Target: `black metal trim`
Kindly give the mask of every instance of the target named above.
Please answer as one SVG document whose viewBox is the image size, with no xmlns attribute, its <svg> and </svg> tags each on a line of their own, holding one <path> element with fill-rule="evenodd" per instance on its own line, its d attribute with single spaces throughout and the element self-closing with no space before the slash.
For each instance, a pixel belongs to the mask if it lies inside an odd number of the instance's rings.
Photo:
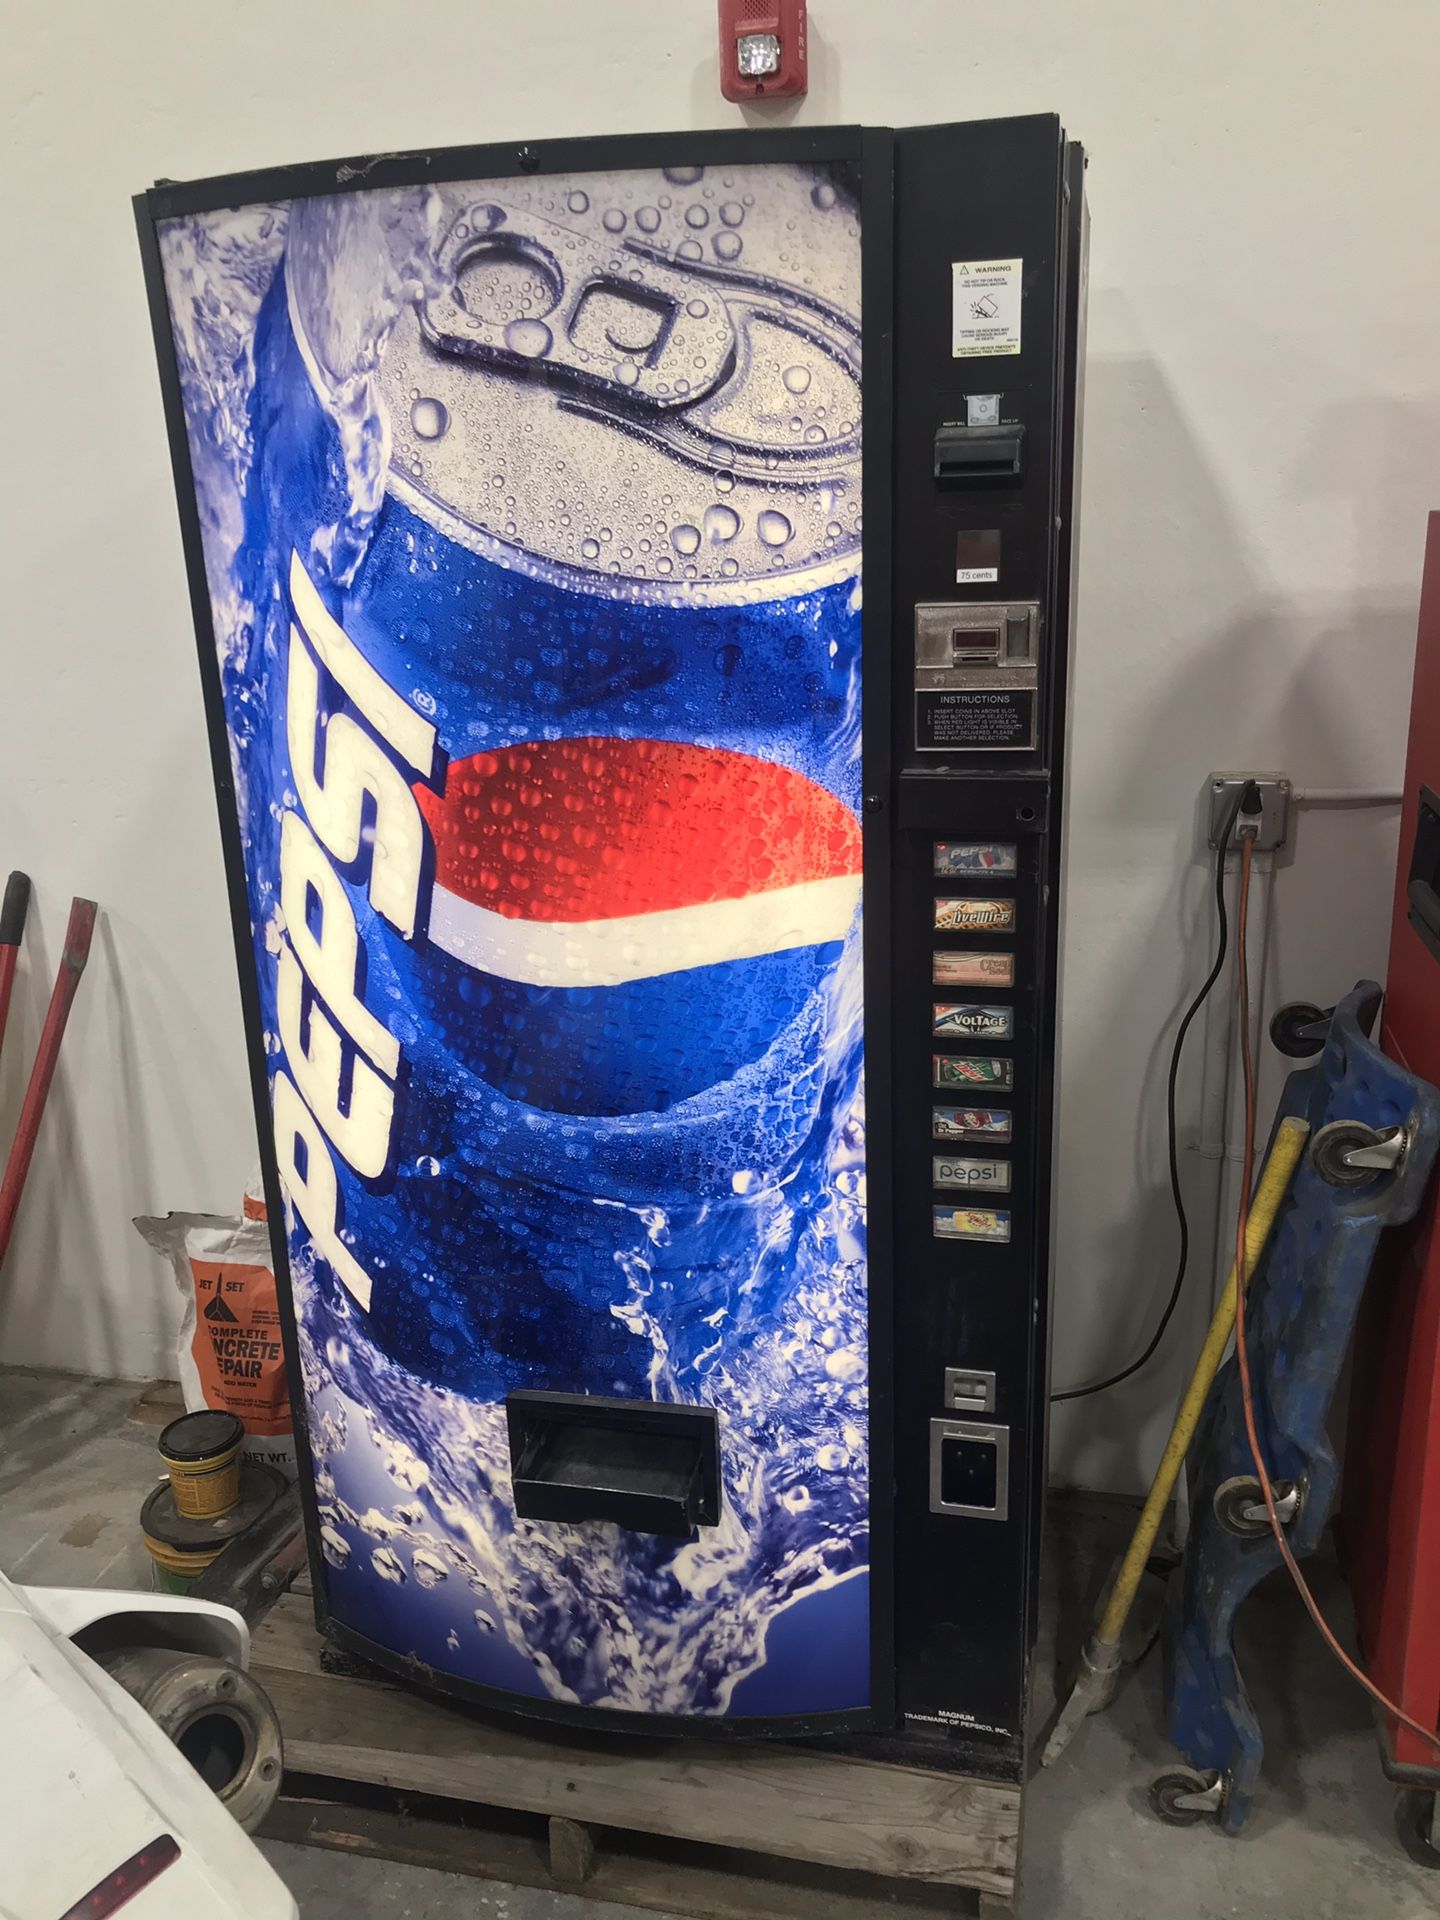
<svg viewBox="0 0 1440 1920">
<path fill-rule="evenodd" d="M 870 534 L 863 548 L 862 666 L 864 927 L 863 952 L 866 1111 L 867 1281 L 869 1364 L 871 1724 L 894 1721 L 896 1693 L 894 1576 L 893 1179 L 891 876 L 894 811 L 891 698 L 893 505 L 894 137 L 890 130 L 866 130 L 861 159 L 862 321 L 862 493 Z"/>
<path fill-rule="evenodd" d="M 1027 1656 L 1038 1634 L 1039 1579 L 1049 1482 L 1051 1356 L 1057 1247 L 1053 1200 L 1059 1170 L 1055 1129 L 1059 1103 L 1060 963 L 1065 907 L 1065 848 L 1068 807 L 1067 766 L 1074 705 L 1068 690 L 1074 654 L 1074 590 L 1078 557 L 1079 479 L 1083 422 L 1088 224 L 1084 180 L 1086 161 L 1082 146 L 1062 136 L 1057 278 L 1056 367 L 1062 370 L 1056 397 L 1055 537 L 1052 570 L 1050 698 L 1066 716 L 1059 732 L 1052 728 L 1051 809 L 1043 933 L 1044 977 L 1049 987 L 1041 1002 L 1045 1024 L 1039 1047 L 1049 1069 L 1036 1076 L 1036 1143 L 1044 1139 L 1049 1178 L 1036 1185 L 1036 1245 L 1044 1248 L 1043 1311 L 1036 1314 L 1032 1344 L 1034 1443 L 1027 1527 L 1030 1574 L 1024 1617 Z"/>
<path fill-rule="evenodd" d="M 858 160 L 868 136 L 855 126 L 743 130 L 733 128 L 647 135 L 566 136 L 536 143 L 503 142 L 318 161 L 212 177 L 191 182 L 159 181 L 141 197 L 154 220 L 263 202 L 468 179 L 491 180 L 546 173 L 625 170 L 676 165 L 819 164 Z"/>
</svg>

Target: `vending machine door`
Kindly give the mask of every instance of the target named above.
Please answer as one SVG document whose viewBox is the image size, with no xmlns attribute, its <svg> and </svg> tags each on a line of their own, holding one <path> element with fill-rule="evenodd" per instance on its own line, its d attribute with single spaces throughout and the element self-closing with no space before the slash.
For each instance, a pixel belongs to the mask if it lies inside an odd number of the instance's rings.
<svg viewBox="0 0 1440 1920">
<path fill-rule="evenodd" d="M 1083 156 L 1052 115 L 958 126 L 669 136 L 390 156 L 152 190 L 138 202 L 207 700 L 321 1625 L 338 1642 L 433 1686 L 541 1715 L 719 1733 L 885 1730 L 894 1753 L 1021 1777 L 1043 1496 L 1064 756 L 1084 261 Z"/>
<path fill-rule="evenodd" d="M 214 754 L 321 1625 L 337 1642 L 442 1689 L 540 1714 L 744 1731 L 866 1727 L 892 1721 L 885 1125 L 867 1135 L 865 1098 L 888 1087 L 888 821 L 889 757 L 886 568 L 862 614 L 862 501 L 888 525 L 891 139 L 845 131 L 599 140 L 400 156 L 157 188 L 138 201 Z"/>
</svg>

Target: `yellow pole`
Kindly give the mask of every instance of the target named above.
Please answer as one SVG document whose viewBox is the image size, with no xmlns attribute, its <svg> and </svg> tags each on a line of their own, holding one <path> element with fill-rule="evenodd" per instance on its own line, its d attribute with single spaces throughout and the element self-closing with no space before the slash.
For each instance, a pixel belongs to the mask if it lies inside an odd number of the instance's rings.
<svg viewBox="0 0 1440 1920">
<path fill-rule="evenodd" d="M 1235 1326 L 1236 1270 L 1233 1263 L 1135 1531 L 1096 1631 L 1081 1652 L 1079 1675 L 1045 1746 L 1041 1763 L 1048 1765 L 1061 1755 L 1080 1720 L 1109 1703 L 1120 1670 L 1120 1636 L 1208 1394 Z M 1309 1124 L 1294 1116 L 1280 1122 L 1256 1192 L 1247 1225 L 1245 1264 L 1247 1280 L 1255 1269 L 1309 1136 Z"/>
<path fill-rule="evenodd" d="M 1228 1277 L 1131 1542 L 1095 1636 L 1104 1645 L 1118 1641 L 1211 1386 L 1233 1331 L 1236 1307 L 1236 1267 L 1232 1261 Z M 1250 1211 L 1246 1239 L 1246 1274 L 1254 1271 L 1309 1135 L 1308 1122 L 1289 1116 L 1280 1123 Z"/>
</svg>

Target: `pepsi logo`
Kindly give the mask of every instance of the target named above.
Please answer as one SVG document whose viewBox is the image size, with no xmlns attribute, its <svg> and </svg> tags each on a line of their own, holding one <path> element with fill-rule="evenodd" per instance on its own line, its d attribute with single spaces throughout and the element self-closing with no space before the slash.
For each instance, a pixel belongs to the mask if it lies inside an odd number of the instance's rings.
<svg viewBox="0 0 1440 1920">
<path fill-rule="evenodd" d="M 680 742 L 587 737 L 516 745 L 450 763 L 443 795 L 417 785 L 416 796 L 435 843 L 436 869 L 428 937 L 458 961 L 496 978 L 534 987 L 602 988 L 844 940 L 852 925 L 861 889 L 861 832 L 855 814 L 831 793 L 792 769 L 737 752 Z"/>
</svg>

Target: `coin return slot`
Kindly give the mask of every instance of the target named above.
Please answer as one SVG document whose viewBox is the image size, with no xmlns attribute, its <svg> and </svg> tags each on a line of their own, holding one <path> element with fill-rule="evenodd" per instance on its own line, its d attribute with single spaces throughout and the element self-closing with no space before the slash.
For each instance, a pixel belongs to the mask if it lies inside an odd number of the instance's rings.
<svg viewBox="0 0 1440 1920">
<path fill-rule="evenodd" d="M 713 1409 L 589 1396 L 520 1391 L 507 1396 L 506 1405 L 515 1510 L 520 1518 L 574 1523 L 609 1521 L 632 1531 L 686 1539 L 699 1527 L 716 1525 L 720 1515 L 719 1418 Z"/>
<path fill-rule="evenodd" d="M 944 1376 L 944 1398 L 947 1409 L 956 1412 L 970 1414 L 986 1414 L 994 1411 L 996 1394 L 996 1377 L 994 1371 L 957 1368 L 946 1368 Z"/>
<path fill-rule="evenodd" d="M 930 1422 L 930 1510 L 934 1513 L 995 1520 L 1008 1518 L 1009 1428 L 1004 1426 L 936 1419 Z"/>
</svg>

